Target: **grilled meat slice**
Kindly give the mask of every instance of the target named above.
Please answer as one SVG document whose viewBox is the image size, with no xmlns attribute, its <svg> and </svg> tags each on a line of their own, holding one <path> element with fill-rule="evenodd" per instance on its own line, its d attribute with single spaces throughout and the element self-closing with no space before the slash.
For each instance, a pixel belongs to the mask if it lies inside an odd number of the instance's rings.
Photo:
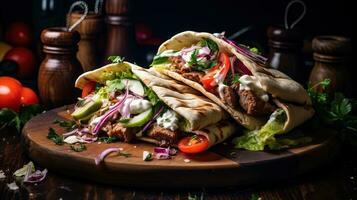
<svg viewBox="0 0 357 200">
<path fill-rule="evenodd" d="M 121 140 L 125 142 L 129 142 L 135 137 L 136 129 L 134 128 L 128 128 L 124 127 L 120 124 L 119 123 L 113 124 L 110 122 L 109 122 L 101 129 L 106 132 L 107 132 L 108 136 L 115 136 L 119 138 Z"/>
<path fill-rule="evenodd" d="M 185 72 L 187 73 L 182 73 L 182 76 L 190 80 L 200 83 L 200 82 L 202 78 L 205 74 L 204 72 Z"/>
<path fill-rule="evenodd" d="M 235 90 L 231 87 L 227 86 L 228 87 L 224 87 L 223 92 L 223 99 L 222 99 L 224 103 L 228 104 L 230 107 L 235 108 L 239 105 L 239 97 Z"/>
<path fill-rule="evenodd" d="M 176 56 L 174 57 L 170 57 L 170 59 L 171 63 L 170 68 L 179 73 L 190 72 L 191 70 L 191 69 L 184 66 L 185 65 L 185 61 L 180 56 Z"/>
<path fill-rule="evenodd" d="M 160 146 L 171 146 L 175 144 L 178 141 L 179 133 L 178 131 L 172 131 L 168 129 L 163 128 L 156 124 L 154 125 L 153 125 L 151 129 L 147 132 L 147 136 L 155 139 L 159 141 L 160 142 Z"/>
<path fill-rule="evenodd" d="M 255 95 L 253 91 L 249 90 L 242 90 L 240 91 L 239 92 L 239 98 L 240 96 L 239 102 L 241 106 L 247 113 L 248 114 L 254 116 L 261 116 L 269 114 L 273 112 L 276 108 L 274 105 L 269 102 L 266 102 L 261 99 L 256 95 Z"/>
</svg>

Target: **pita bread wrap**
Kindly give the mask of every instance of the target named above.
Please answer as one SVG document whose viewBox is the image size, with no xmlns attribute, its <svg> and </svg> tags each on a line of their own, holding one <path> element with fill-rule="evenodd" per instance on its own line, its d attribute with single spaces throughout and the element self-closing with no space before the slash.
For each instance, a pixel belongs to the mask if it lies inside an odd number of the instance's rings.
<svg viewBox="0 0 357 200">
<path fill-rule="evenodd" d="M 244 64 L 252 74 L 257 78 L 265 92 L 271 95 L 276 105 L 284 109 L 288 117 L 284 127 L 284 132 L 287 132 L 312 117 L 314 113 L 311 105 L 311 101 L 305 89 L 298 83 L 286 75 L 274 69 L 268 69 L 263 67 L 258 63 L 253 61 L 244 55 L 238 52 L 235 47 L 224 40 L 209 33 L 200 33 L 191 31 L 188 31 L 177 34 L 165 42 L 159 47 L 158 54 L 159 54 L 167 50 L 174 50 L 178 51 L 184 48 L 188 48 L 204 39 L 209 39 L 215 42 L 218 46 L 220 52 L 225 52 L 230 56 L 234 56 Z M 226 110 L 236 121 L 248 129 L 252 130 L 260 128 L 267 120 L 248 115 L 242 108 L 234 108 L 225 103 L 218 97 L 212 93 L 207 91 L 200 83 L 187 79 L 180 74 L 167 68 L 157 67 L 160 72 L 184 83 L 196 89 Z"/>
<path fill-rule="evenodd" d="M 145 69 L 136 65 L 126 62 L 115 64 L 110 64 L 98 69 L 84 73 L 77 80 L 75 84 L 76 88 L 83 88 L 86 83 L 90 81 L 94 81 L 103 84 L 107 81 L 103 78 L 103 74 L 107 72 L 115 72 L 130 71 L 138 77 L 147 87 L 152 89 L 157 96 L 168 106 L 185 119 L 187 123 L 179 127 L 182 131 L 195 133 L 199 130 L 204 133 L 209 140 L 211 146 L 221 142 L 233 134 L 236 130 L 237 125 L 227 119 L 229 116 L 223 109 L 196 90 L 178 81 L 159 73 L 154 69 Z M 157 143 L 159 142 L 151 138 L 143 137 L 141 140 L 153 143 Z M 210 129 L 203 129 L 207 127 Z"/>
</svg>

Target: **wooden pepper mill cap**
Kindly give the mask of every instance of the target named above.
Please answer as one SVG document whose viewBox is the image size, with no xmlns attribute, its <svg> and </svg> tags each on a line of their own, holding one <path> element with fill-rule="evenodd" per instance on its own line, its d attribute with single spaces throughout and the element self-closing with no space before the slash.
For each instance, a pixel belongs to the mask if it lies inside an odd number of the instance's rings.
<svg viewBox="0 0 357 200">
<path fill-rule="evenodd" d="M 267 31 L 267 35 L 269 39 L 268 43 L 270 47 L 279 48 L 297 48 L 301 47 L 302 43 L 302 32 L 299 28 L 287 29 L 280 25 L 276 25 L 274 26 L 269 26 Z"/>
<path fill-rule="evenodd" d="M 343 57 L 347 56 L 351 53 L 352 49 L 351 41 L 349 38 L 338 36 L 332 36 L 327 35 L 325 36 L 318 36 L 313 39 L 312 44 L 313 51 L 316 53 L 321 54 L 333 56 L 343 56 Z"/>
<path fill-rule="evenodd" d="M 43 30 L 41 34 L 41 40 L 44 45 L 53 46 L 65 47 L 66 46 L 76 46 L 80 39 L 80 34 L 76 31 L 69 31 L 64 27 L 55 27 L 53 28 L 48 28 Z"/>
</svg>

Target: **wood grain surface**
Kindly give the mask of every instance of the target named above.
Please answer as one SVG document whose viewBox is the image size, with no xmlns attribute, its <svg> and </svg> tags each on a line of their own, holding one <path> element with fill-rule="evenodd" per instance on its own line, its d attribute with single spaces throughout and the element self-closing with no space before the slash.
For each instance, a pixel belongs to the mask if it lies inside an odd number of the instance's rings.
<svg viewBox="0 0 357 200">
<path fill-rule="evenodd" d="M 303 199 L 307 200 L 336 199 L 357 199 L 357 156 L 357 148 L 352 146 L 345 145 L 339 155 L 331 162 L 318 168 L 302 176 L 284 180 L 245 186 L 233 187 L 200 188 L 192 189 L 182 187 L 174 189 L 154 188 L 149 189 L 132 187 L 124 187 L 96 183 L 92 181 L 85 181 L 74 178 L 70 176 L 64 176 L 54 171 L 50 170 L 46 179 L 42 182 L 38 184 L 22 184 L 20 180 L 16 181 L 21 189 L 15 191 L 8 189 L 7 184 L 15 181 L 12 173 L 30 160 L 23 151 L 23 147 L 20 141 L 20 135 L 14 130 L 0 130 L 0 170 L 5 171 L 6 179 L 0 179 L 0 199 L 89 199 L 158 199 L 162 200 L 171 199 L 179 200 L 196 199 L 221 200 L 229 200 L 233 199 L 242 200 L 250 200 L 252 196 L 260 197 L 263 200 L 298 200 Z M 35 162 L 36 168 L 43 169 L 43 166 Z M 157 180 L 162 181 L 170 182 L 170 180 Z"/>
<path fill-rule="evenodd" d="M 172 160 L 155 160 L 148 162 L 142 160 L 143 151 L 153 152 L 153 145 L 140 142 L 130 144 L 118 142 L 108 144 L 104 143 L 97 143 L 87 144 L 87 150 L 82 152 L 73 152 L 68 145 L 56 145 L 46 137 L 51 126 L 61 135 L 65 130 L 52 123 L 54 119 L 70 119 L 68 106 L 49 111 L 34 118 L 23 128 L 23 135 L 25 143 L 25 148 L 32 159 L 43 166 L 59 173 L 88 180 L 99 182 L 124 186 L 149 187 L 209 187 L 241 185 L 284 179 L 299 175 L 317 167 L 331 160 L 337 152 L 339 146 L 334 134 L 320 130 L 324 134 L 317 134 L 320 136 L 312 144 L 305 146 L 284 151 L 272 152 L 254 152 L 234 149 L 230 144 L 219 145 L 211 150 L 201 154 L 187 155 L 179 152 Z M 94 158 L 101 152 L 110 147 L 120 147 L 132 155 L 130 157 L 116 156 L 110 156 L 106 158 L 104 163 L 98 166 L 95 165 Z M 166 182 L 157 180 L 170 180 L 170 184 Z M 187 158 L 191 162 L 184 162 Z"/>
</svg>

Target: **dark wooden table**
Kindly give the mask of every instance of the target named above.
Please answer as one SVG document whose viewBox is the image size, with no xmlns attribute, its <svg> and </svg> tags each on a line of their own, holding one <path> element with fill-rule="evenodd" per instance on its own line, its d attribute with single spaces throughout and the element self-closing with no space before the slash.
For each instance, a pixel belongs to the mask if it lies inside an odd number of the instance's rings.
<svg viewBox="0 0 357 200">
<path fill-rule="evenodd" d="M 226 188 L 209 188 L 189 189 L 179 188 L 175 190 L 160 189 L 130 188 L 99 184 L 92 182 L 74 179 L 62 176 L 50 171 L 45 181 L 41 183 L 32 185 L 24 185 L 17 179 L 17 183 L 20 189 L 16 191 L 9 190 L 7 183 L 14 182 L 13 172 L 29 161 L 29 158 L 24 154 L 19 133 L 9 130 L 0 130 L 0 170 L 4 171 L 6 175 L 6 179 L 0 179 L 0 199 L 97 199 L 198 199 L 255 199 L 251 196 L 261 197 L 262 200 L 276 200 L 281 199 L 285 200 L 294 199 L 320 200 L 337 199 L 357 199 L 357 148 L 345 145 L 338 157 L 331 163 L 303 176 L 289 180 L 277 181 L 273 183 L 250 186 L 245 186 Z M 169 185 L 170 180 L 157 180 L 160 181 L 166 181 Z M 41 168 L 41 166 L 35 164 L 36 168 Z"/>
</svg>

